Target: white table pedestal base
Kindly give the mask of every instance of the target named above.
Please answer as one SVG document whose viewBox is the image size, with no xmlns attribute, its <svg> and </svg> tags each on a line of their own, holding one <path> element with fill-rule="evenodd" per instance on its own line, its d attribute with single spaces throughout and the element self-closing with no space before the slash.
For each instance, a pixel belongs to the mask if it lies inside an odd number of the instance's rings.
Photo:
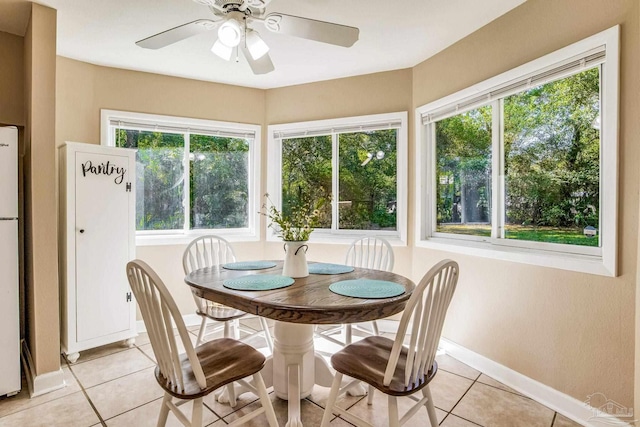
<svg viewBox="0 0 640 427">
<path fill-rule="evenodd" d="M 274 347 L 273 356 L 267 359 L 267 363 L 261 372 L 267 387 L 273 386 L 276 396 L 288 401 L 288 420 L 285 427 L 303 427 L 300 412 L 300 400 L 310 395 L 315 384 L 326 387 L 330 387 L 333 380 L 333 373 L 325 360 L 319 355 L 315 354 L 313 340 L 313 325 L 292 323 L 276 321 L 274 331 Z"/>
<path fill-rule="evenodd" d="M 311 394 L 315 384 L 325 387 L 331 387 L 335 375 L 326 360 L 320 355 L 315 353 L 313 340 L 314 336 L 313 325 L 292 323 L 276 321 L 274 331 L 274 347 L 273 356 L 268 358 L 261 373 L 267 388 L 273 385 L 276 396 L 288 402 L 288 420 L 285 427 L 303 427 L 300 411 L 300 401 Z M 228 395 L 225 389 L 217 399 L 221 402 L 229 402 Z M 368 392 L 365 387 L 360 386 L 360 390 L 353 390 L 355 395 L 364 395 Z M 236 397 L 246 391 L 236 384 Z"/>
<path fill-rule="evenodd" d="M 294 396 L 298 396 L 298 400 L 306 397 L 311 394 L 315 380 L 315 356 L 313 338 L 313 325 L 280 322 L 276 322 L 274 330 L 273 375 L 273 383 L 275 394 L 282 399 L 289 399 Z"/>
<path fill-rule="evenodd" d="M 273 377 L 274 392 L 279 398 L 288 400 L 288 419 L 286 427 L 302 427 L 300 408 L 300 400 L 311 394 L 315 380 L 315 356 L 313 340 L 313 325 L 276 322 L 274 330 Z"/>
</svg>

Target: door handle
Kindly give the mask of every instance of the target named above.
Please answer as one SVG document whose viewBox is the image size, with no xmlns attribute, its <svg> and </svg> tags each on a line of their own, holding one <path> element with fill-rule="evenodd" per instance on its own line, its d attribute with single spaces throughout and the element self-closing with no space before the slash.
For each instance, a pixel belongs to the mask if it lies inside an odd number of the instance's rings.
<svg viewBox="0 0 640 427">
<path fill-rule="evenodd" d="M 85 232 L 85 230 L 84 229 L 80 229 L 79 231 L 81 234 Z"/>
</svg>

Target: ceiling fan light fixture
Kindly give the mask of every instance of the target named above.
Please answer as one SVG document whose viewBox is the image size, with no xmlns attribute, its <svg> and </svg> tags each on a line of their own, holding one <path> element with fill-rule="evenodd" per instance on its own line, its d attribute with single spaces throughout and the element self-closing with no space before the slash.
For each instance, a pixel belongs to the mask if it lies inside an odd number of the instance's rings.
<svg viewBox="0 0 640 427">
<path fill-rule="evenodd" d="M 256 60 L 262 57 L 269 51 L 269 47 L 259 35 L 256 31 L 248 29 L 246 35 L 246 44 L 250 54 L 253 59 Z"/>
<path fill-rule="evenodd" d="M 240 24 L 236 19 L 230 18 L 221 25 L 218 30 L 218 40 L 222 43 L 229 47 L 233 47 L 237 46 L 240 42 L 242 37 L 242 28 Z"/>
<path fill-rule="evenodd" d="M 342 47 L 350 47 L 359 39 L 359 28 L 340 24 L 276 12 L 269 13 L 265 10 L 272 0 L 192 0 L 197 3 L 206 6 L 215 17 L 211 19 L 200 19 L 171 28 L 136 42 L 137 46 L 147 49 L 159 49 L 188 38 L 215 29 L 219 36 L 210 50 L 224 60 L 230 61 L 233 55 L 238 63 L 241 52 L 253 73 L 259 75 L 271 73 L 275 68 L 269 54 L 270 49 L 261 36 L 249 26 L 255 22 L 262 23 L 267 31 Z M 379 159 L 385 153 L 373 153 L 367 161 Z"/>
<path fill-rule="evenodd" d="M 214 44 L 211 49 L 212 52 L 221 58 L 227 61 L 231 59 L 233 48 L 226 45 L 219 40 L 217 40 Z"/>
</svg>

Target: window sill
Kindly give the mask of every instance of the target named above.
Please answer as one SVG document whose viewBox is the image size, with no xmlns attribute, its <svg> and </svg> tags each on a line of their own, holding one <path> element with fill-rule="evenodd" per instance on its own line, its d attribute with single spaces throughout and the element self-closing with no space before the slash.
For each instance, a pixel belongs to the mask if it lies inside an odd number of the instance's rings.
<svg viewBox="0 0 640 427">
<path fill-rule="evenodd" d="M 231 242 L 257 242 L 260 240 L 259 236 L 248 231 L 244 232 L 240 232 L 236 231 L 232 232 L 226 232 L 218 230 L 197 230 L 187 234 L 183 233 L 175 234 L 136 234 L 136 246 L 151 246 L 174 245 L 185 245 L 189 243 L 194 239 L 200 236 L 212 234 L 222 237 Z"/>
<path fill-rule="evenodd" d="M 427 240 L 420 240 L 416 242 L 416 247 L 432 249 L 505 261 L 517 262 L 526 264 L 605 276 L 615 277 L 616 273 L 606 266 L 601 256 L 582 255 L 545 251 L 533 249 L 494 245 L 490 243 L 473 241 L 467 241 L 443 238 L 431 238 Z"/>
<path fill-rule="evenodd" d="M 388 241 L 393 246 L 400 247 L 407 246 L 407 242 L 400 237 L 398 233 L 394 232 L 380 233 L 381 232 L 358 230 L 351 231 L 344 231 L 340 233 L 334 233 L 318 231 L 315 231 L 310 235 L 309 243 L 325 244 L 350 245 L 355 239 L 367 236 L 374 237 L 381 237 Z M 281 238 L 269 232 L 267 236 L 267 242 L 282 242 Z"/>
</svg>

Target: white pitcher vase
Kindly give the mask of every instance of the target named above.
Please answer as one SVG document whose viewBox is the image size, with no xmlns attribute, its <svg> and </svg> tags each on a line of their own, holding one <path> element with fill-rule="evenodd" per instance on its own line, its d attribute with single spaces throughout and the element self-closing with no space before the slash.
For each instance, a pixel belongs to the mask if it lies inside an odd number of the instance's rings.
<svg viewBox="0 0 640 427">
<path fill-rule="evenodd" d="M 306 241 L 285 241 L 284 245 L 285 255 L 283 270 L 283 275 L 294 278 L 299 278 L 306 277 L 309 275 L 306 257 L 306 253 L 308 246 Z"/>
</svg>

